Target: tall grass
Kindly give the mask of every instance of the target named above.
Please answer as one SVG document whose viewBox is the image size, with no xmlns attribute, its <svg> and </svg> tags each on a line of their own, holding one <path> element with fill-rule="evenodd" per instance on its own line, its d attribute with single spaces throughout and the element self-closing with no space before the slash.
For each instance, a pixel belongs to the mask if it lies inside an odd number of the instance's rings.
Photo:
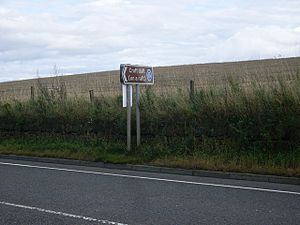
<svg viewBox="0 0 300 225">
<path fill-rule="evenodd" d="M 161 95 L 155 94 L 148 87 L 143 93 L 141 99 L 141 123 L 143 144 L 141 149 L 132 153 L 141 155 L 144 159 L 151 160 L 172 156 L 196 157 L 205 158 L 208 154 L 211 158 L 221 156 L 228 159 L 238 161 L 247 158 L 262 164 L 271 161 L 275 165 L 280 165 L 284 168 L 300 168 L 300 76 L 296 75 L 292 80 L 276 79 L 263 83 L 253 80 L 246 85 L 241 85 L 239 81 L 229 77 L 226 84 L 219 86 L 212 86 L 208 88 L 196 90 L 192 100 L 188 94 L 180 90 L 169 95 Z M 126 138 L 126 112 L 121 106 L 121 96 L 97 98 L 93 104 L 83 99 L 77 98 L 62 98 L 63 94 L 51 95 L 45 91 L 37 99 L 24 102 L 0 103 L 0 133 L 5 134 L 49 134 L 61 136 L 74 136 L 92 138 L 100 138 L 125 144 Z"/>
</svg>

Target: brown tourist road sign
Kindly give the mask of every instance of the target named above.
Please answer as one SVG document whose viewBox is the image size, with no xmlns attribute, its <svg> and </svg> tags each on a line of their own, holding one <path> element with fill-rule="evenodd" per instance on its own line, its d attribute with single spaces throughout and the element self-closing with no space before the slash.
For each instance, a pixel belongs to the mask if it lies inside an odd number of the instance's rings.
<svg viewBox="0 0 300 225">
<path fill-rule="evenodd" d="M 134 84 L 149 85 L 153 85 L 154 83 L 154 76 L 153 67 L 145 66 L 137 66 L 126 64 L 121 64 L 120 69 L 120 80 L 122 84 Z"/>
<path fill-rule="evenodd" d="M 132 95 L 132 88 L 133 84 L 136 85 L 136 128 L 137 146 L 141 145 L 140 144 L 140 101 L 140 85 L 154 85 L 154 76 L 153 67 L 145 66 L 140 66 L 128 64 L 120 64 L 120 82 L 122 83 L 123 97 L 123 107 L 127 107 L 127 150 L 131 151 L 131 117 Z"/>
</svg>

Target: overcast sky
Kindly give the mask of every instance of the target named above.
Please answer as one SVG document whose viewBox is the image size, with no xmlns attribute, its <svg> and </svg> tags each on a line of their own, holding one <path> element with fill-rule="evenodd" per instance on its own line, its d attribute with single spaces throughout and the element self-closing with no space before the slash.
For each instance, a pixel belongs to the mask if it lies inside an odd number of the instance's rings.
<svg viewBox="0 0 300 225">
<path fill-rule="evenodd" d="M 118 69 L 120 63 L 127 63 L 151 65 L 169 65 L 243 60 L 281 57 L 300 56 L 300 0 L 229 0 L 225 1 L 213 0 L 102 0 L 95 1 L 72 0 L 0 0 L 0 82 L 31 78 L 36 78 L 38 73 L 40 77 L 53 75 L 55 64 L 61 74 L 67 74 Z"/>
</svg>

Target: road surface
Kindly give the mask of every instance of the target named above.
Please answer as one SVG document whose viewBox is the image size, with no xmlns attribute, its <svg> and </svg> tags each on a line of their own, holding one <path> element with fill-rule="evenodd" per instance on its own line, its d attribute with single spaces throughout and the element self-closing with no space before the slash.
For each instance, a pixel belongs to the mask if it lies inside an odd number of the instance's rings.
<svg viewBox="0 0 300 225">
<path fill-rule="evenodd" d="M 142 172 L 126 171 L 87 167 L 31 162 L 25 161 L 0 159 L 0 224 L 6 225 L 15 224 L 29 225 L 38 224 L 81 224 L 156 225 L 173 225 L 208 224 L 212 225 L 223 224 L 280 224 L 295 225 L 300 224 L 300 186 L 236 180 L 210 178 Z"/>
</svg>

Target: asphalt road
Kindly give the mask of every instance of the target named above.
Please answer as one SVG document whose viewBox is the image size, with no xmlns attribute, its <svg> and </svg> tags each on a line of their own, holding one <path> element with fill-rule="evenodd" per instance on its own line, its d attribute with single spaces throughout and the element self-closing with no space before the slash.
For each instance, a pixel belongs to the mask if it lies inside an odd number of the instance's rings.
<svg viewBox="0 0 300 225">
<path fill-rule="evenodd" d="M 103 224 L 156 225 L 215 224 L 275 224 L 300 225 L 300 186 L 279 184 L 210 178 L 128 171 L 106 169 L 20 161 L 0 159 L 0 224 L 6 225 L 15 224 L 29 225 L 36 224 Z"/>
</svg>

